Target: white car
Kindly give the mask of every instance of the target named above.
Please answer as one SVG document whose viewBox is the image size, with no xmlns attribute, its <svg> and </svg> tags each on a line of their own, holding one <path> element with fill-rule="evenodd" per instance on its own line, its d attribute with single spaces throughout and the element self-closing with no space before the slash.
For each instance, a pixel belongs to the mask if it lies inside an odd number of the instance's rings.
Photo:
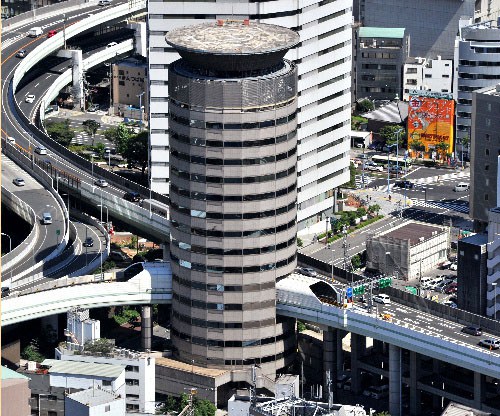
<svg viewBox="0 0 500 416">
<path fill-rule="evenodd" d="M 457 271 L 457 263 L 454 263 L 450 265 L 449 270 L 456 271 Z"/>
<path fill-rule="evenodd" d="M 454 188 L 454 191 L 457 192 L 464 192 L 469 190 L 469 184 L 461 182 L 462 183 L 458 183 Z"/>
<path fill-rule="evenodd" d="M 383 166 L 377 164 L 373 162 L 365 162 L 365 169 L 371 171 L 376 171 L 383 172 L 384 170 Z"/>
<path fill-rule="evenodd" d="M 93 183 L 96 185 L 100 187 L 106 187 L 108 186 L 108 182 L 106 180 L 102 179 L 98 179 Z"/>
<path fill-rule="evenodd" d="M 24 186 L 25 184 L 25 180 L 22 178 L 15 178 L 13 181 L 13 183 L 17 186 Z"/>
<path fill-rule="evenodd" d="M 375 302 L 385 304 L 389 304 L 391 303 L 390 298 L 388 295 L 384 294 L 377 294 L 379 295 L 374 295 L 372 300 Z"/>
<path fill-rule="evenodd" d="M 107 48 L 112 47 L 117 45 L 117 42 L 109 42 L 111 43 L 107 44 Z"/>
<path fill-rule="evenodd" d="M 27 103 L 33 103 L 36 97 L 34 96 L 36 95 L 30 94 L 26 96 L 25 101 Z"/>
</svg>

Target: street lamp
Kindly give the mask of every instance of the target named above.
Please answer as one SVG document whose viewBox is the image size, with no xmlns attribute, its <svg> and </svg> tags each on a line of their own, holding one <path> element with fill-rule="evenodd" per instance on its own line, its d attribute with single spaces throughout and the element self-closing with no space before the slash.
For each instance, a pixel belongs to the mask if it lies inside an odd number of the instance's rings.
<svg viewBox="0 0 500 416">
<path fill-rule="evenodd" d="M 497 282 L 493 282 L 492 285 L 494 289 L 494 312 L 493 319 L 496 319 L 497 309 L 497 303 L 496 299 L 497 295 Z"/>
<path fill-rule="evenodd" d="M 102 208 L 104 207 L 106 210 L 106 224 L 108 224 L 109 223 L 108 218 L 109 220 L 108 211 L 108 207 L 105 205 L 98 204 L 97 206 L 101 207 L 101 223 L 102 221 Z"/>
<path fill-rule="evenodd" d="M 47 204 L 46 207 L 49 208 L 53 208 L 54 210 L 54 220 L 58 219 L 57 218 L 57 210 L 53 205 Z M 57 233 L 56 231 L 56 245 L 58 244 L 58 240 Z"/>
<path fill-rule="evenodd" d="M 13 251 L 12 250 L 12 241 L 10 235 L 7 234 L 2 232 L 1 235 L 4 236 L 8 237 L 9 239 L 9 252 Z"/>
<path fill-rule="evenodd" d="M 140 102 L 139 104 L 140 114 L 140 129 L 142 132 L 143 120 L 143 110 L 142 101 L 142 97 L 145 93 L 145 91 L 143 91 L 139 94 L 135 96 L 138 97 Z"/>
<path fill-rule="evenodd" d="M 398 180 L 399 176 L 399 143 L 400 133 L 405 130 L 401 128 L 396 132 L 397 138 L 396 144 L 397 148 L 396 153 L 396 177 Z M 397 95 L 396 96 L 397 98 Z"/>
<path fill-rule="evenodd" d="M 392 252 L 387 251 L 386 253 L 385 251 L 386 259 L 385 265 L 386 267 L 386 273 L 387 271 L 386 275 L 389 276 L 389 274 L 388 259 L 391 253 Z"/>
<path fill-rule="evenodd" d="M 94 182 L 94 158 L 95 156 L 93 152 L 90 156 L 91 158 L 91 166 L 92 178 L 92 182 Z"/>
<path fill-rule="evenodd" d="M 433 190 L 433 188 L 428 188 L 427 186 L 424 188 L 425 192 L 425 202 L 427 202 L 427 191 L 429 190 Z"/>
<path fill-rule="evenodd" d="M 64 49 L 66 50 L 67 47 L 66 42 L 66 35 L 65 31 L 66 27 L 66 13 L 63 13 L 63 20 L 64 18 L 63 29 Z"/>
</svg>

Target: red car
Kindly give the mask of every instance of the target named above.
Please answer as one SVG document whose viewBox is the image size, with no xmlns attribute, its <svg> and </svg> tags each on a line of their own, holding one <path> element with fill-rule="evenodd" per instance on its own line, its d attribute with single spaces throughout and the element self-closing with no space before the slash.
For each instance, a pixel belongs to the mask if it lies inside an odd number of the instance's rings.
<svg viewBox="0 0 500 416">
<path fill-rule="evenodd" d="M 47 35 L 47 38 L 50 38 L 57 34 L 57 31 L 55 30 L 50 30 Z"/>
<path fill-rule="evenodd" d="M 444 293 L 447 294 L 452 294 L 457 292 L 457 283 L 451 283 L 451 284 L 447 286 L 444 290 Z"/>
</svg>

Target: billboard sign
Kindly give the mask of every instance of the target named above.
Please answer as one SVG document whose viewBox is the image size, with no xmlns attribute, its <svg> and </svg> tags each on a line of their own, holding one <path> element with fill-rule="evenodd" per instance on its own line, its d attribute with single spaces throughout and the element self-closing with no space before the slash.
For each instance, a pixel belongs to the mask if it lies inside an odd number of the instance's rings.
<svg viewBox="0 0 500 416">
<path fill-rule="evenodd" d="M 453 153 L 453 146 L 454 142 L 453 131 L 455 104 L 454 100 L 444 96 L 441 98 L 430 96 L 423 96 L 428 94 L 411 95 L 409 100 L 408 121 L 408 149 L 414 157 L 446 159 L 446 153 Z M 412 142 L 420 142 L 423 146 L 418 150 L 412 149 Z M 448 145 L 447 149 L 438 143 L 444 143 Z"/>
</svg>

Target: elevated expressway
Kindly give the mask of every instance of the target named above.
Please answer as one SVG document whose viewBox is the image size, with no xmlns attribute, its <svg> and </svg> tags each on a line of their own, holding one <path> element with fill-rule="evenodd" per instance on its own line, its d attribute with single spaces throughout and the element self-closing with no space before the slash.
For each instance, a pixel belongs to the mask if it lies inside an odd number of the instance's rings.
<svg viewBox="0 0 500 416">
<path fill-rule="evenodd" d="M 348 331 L 357 336 L 368 337 L 385 342 L 390 346 L 389 357 L 390 363 L 401 365 L 390 358 L 403 349 L 465 368 L 479 374 L 496 378 L 500 375 L 500 352 L 483 349 L 477 345 L 478 338 L 461 333 L 462 324 L 440 319 L 426 313 L 399 305 L 381 305 L 378 312 L 392 315 L 390 320 L 381 319 L 379 313 L 371 313 L 362 307 L 341 308 L 322 302 L 315 294 L 312 286 L 316 284 L 329 285 L 325 282 L 300 275 L 292 275 L 277 283 L 277 314 L 318 324 L 327 332 L 334 330 Z M 93 276 L 86 276 L 60 280 L 22 292 L 15 293 L 2 301 L 2 327 L 32 319 L 65 312 L 74 307 L 90 308 L 122 305 L 169 304 L 172 298 L 172 276 L 169 262 L 154 262 L 134 265 L 137 273 L 127 281 L 116 281 L 114 276 L 106 275 L 104 281 Z M 401 371 L 395 374 L 390 367 L 388 376 L 392 390 L 397 389 L 397 382 L 401 383 Z M 452 397 L 460 402 L 473 406 L 474 401 L 464 398 Z M 394 407 L 391 414 L 399 414 Z"/>
<path fill-rule="evenodd" d="M 67 70 L 55 77 L 48 73 L 50 87 L 37 93 L 40 83 L 31 83 L 29 93 L 35 93 L 36 99 L 34 104 L 24 103 L 24 96 L 27 92 L 23 80 L 28 71 L 49 55 L 58 51 L 69 39 L 88 30 L 97 25 L 129 16 L 145 8 L 145 2 L 137 1 L 115 4 L 111 7 L 101 8 L 95 4 L 86 11 L 80 10 L 66 13 L 66 28 L 63 34 L 61 22 L 62 8 L 59 16 L 52 17 L 52 25 L 46 24 L 46 29 L 56 28 L 58 33 L 50 39 L 42 37 L 27 41 L 24 35 L 8 33 L 11 37 L 3 51 L 5 58 L 2 62 L 3 73 L 7 75 L 2 84 L 2 94 L 4 105 L 2 113 L 2 135 L 15 137 L 18 146 L 14 150 L 30 154 L 34 161 L 51 176 L 54 181 L 60 180 L 63 188 L 82 199 L 90 206 L 105 205 L 110 216 L 130 223 L 133 229 L 140 230 L 143 235 L 161 243 L 167 239 L 169 232 L 169 223 L 165 217 L 151 212 L 122 198 L 125 191 L 139 191 L 144 198 L 148 198 L 149 190 L 93 165 L 88 161 L 73 154 L 47 137 L 35 124 L 38 110 L 43 113 L 45 107 L 72 78 L 72 69 Z M 98 64 L 109 61 L 132 50 L 134 45 L 131 39 L 108 48 L 103 48 L 82 61 L 82 69 L 86 69 Z M 33 154 L 32 150 L 37 144 L 42 144 L 49 149 L 49 154 L 43 158 Z M 105 177 L 112 186 L 104 190 L 95 186 L 93 182 L 96 177 Z M 22 61 L 14 57 L 18 49 L 28 49 L 28 54 Z M 40 162 L 44 161 L 50 161 L 50 167 Z M 69 177 L 78 179 L 69 181 Z"/>
</svg>

